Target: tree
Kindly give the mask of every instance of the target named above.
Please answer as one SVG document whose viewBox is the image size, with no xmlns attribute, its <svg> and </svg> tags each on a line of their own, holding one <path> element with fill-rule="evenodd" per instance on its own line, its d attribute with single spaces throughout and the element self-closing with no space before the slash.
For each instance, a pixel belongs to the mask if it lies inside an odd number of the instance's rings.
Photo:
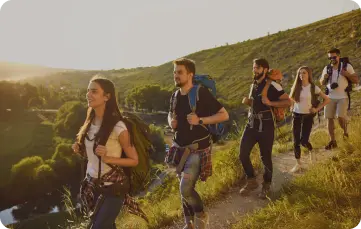
<svg viewBox="0 0 361 229">
<path fill-rule="evenodd" d="M 76 135 L 79 130 L 79 129 L 84 122 L 86 115 L 86 109 L 85 105 L 80 102 L 76 101 L 69 101 L 71 102 L 67 102 L 62 106 L 61 106 L 57 113 L 57 116 L 55 122 L 54 129 L 57 136 L 64 138 L 68 138 L 73 139 Z"/>
<path fill-rule="evenodd" d="M 156 111 L 167 111 L 169 107 L 169 102 L 171 94 L 171 91 L 160 87 L 160 85 L 155 84 L 153 85 L 146 85 L 134 88 L 126 97 L 126 104 L 128 108 L 132 107 L 136 110 L 140 109 L 144 109 L 149 112 Z"/>
</svg>

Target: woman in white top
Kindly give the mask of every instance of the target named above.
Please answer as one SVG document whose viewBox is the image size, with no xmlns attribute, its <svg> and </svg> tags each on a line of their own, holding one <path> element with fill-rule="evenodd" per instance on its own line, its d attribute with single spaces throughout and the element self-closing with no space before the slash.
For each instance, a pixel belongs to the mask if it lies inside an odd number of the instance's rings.
<svg viewBox="0 0 361 229">
<path fill-rule="evenodd" d="M 297 162 L 295 166 L 290 172 L 295 172 L 301 169 L 301 161 L 300 163 L 301 151 L 300 144 L 305 147 L 311 152 L 313 148 L 309 141 L 309 137 L 312 129 L 313 121 L 315 114 L 323 108 L 330 101 L 327 95 L 324 94 L 318 86 L 314 85 L 312 78 L 312 71 L 308 66 L 303 66 L 298 69 L 293 86 L 291 90 L 290 96 L 294 105 L 291 107 L 293 114 L 293 129 L 294 149 L 295 157 Z M 317 103 L 317 97 L 320 96 L 324 99 L 322 103 Z"/>
<path fill-rule="evenodd" d="M 73 144 L 72 148 L 77 154 L 85 151 L 88 159 L 87 167 L 86 171 L 87 175 L 81 185 L 81 198 L 88 211 L 95 212 L 90 228 L 95 229 L 100 229 L 115 228 L 115 220 L 121 209 L 125 201 L 126 195 L 129 191 L 129 187 L 130 183 L 129 178 L 122 167 L 135 167 L 138 163 L 138 155 L 134 146 L 132 137 L 131 128 L 127 128 L 128 124 L 124 120 L 119 110 L 116 99 L 115 92 L 115 88 L 113 82 L 107 79 L 96 76 L 90 82 L 87 91 L 88 110 L 86 119 L 78 134 L 78 143 Z M 102 198 L 97 199 L 102 194 L 108 191 L 113 194 L 102 195 Z M 96 203 L 98 199 L 102 199 L 101 204 Z"/>
</svg>

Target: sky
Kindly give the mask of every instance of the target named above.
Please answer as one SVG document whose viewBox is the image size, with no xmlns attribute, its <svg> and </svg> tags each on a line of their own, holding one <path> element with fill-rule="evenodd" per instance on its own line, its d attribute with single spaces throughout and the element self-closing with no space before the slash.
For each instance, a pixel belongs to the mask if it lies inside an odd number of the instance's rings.
<svg viewBox="0 0 361 229">
<path fill-rule="evenodd" d="M 223 45 L 236 43 L 304 25 L 359 8 L 358 4 L 349 0 L 262 0 L 258 1 L 232 0 L 184 0 L 180 1 L 170 0 L 134 0 L 130 1 L 114 0 L 10 0 L 3 4 L 0 11 L 0 61 L 17 62 L 27 64 L 33 64 L 51 67 L 93 70 L 102 70 L 151 66 L 156 66 L 172 60 L 198 51 Z"/>
</svg>

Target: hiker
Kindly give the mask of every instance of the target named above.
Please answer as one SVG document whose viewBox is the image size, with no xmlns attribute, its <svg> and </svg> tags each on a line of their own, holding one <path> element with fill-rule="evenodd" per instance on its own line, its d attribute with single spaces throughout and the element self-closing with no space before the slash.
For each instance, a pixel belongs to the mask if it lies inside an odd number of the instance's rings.
<svg viewBox="0 0 361 229">
<path fill-rule="evenodd" d="M 352 83 L 358 83 L 358 76 L 356 75 L 352 65 L 346 62 L 341 60 L 341 54 L 340 50 L 336 48 L 332 48 L 332 49 L 328 51 L 328 59 L 330 60 L 330 64 L 324 67 L 322 74 L 320 78 L 320 82 L 322 85 L 326 85 L 326 93 L 330 99 L 330 103 L 325 106 L 324 116 L 328 121 L 328 130 L 330 138 L 330 141 L 325 147 L 326 150 L 330 150 L 337 147 L 337 144 L 335 136 L 335 128 L 334 119 L 337 117 L 340 125 L 343 130 L 343 137 L 348 138 L 347 123 L 348 118 L 347 113 L 349 106 L 349 93 L 352 88 Z"/>
<path fill-rule="evenodd" d="M 250 154 L 255 144 L 258 143 L 261 157 L 264 167 L 264 171 L 262 189 L 258 196 L 263 199 L 267 197 L 270 191 L 272 179 L 273 166 L 272 163 L 272 150 L 274 138 L 275 125 L 273 107 L 278 108 L 285 108 L 291 106 L 291 101 L 288 95 L 285 93 L 280 84 L 272 80 L 267 76 L 270 69 L 269 64 L 266 59 L 255 59 L 253 62 L 253 69 L 254 81 L 251 88 L 249 98 L 244 98 L 242 103 L 250 106 L 248 116 L 248 120 L 241 139 L 239 157 L 241 162 L 248 182 L 241 188 L 240 193 L 243 197 L 249 195 L 251 191 L 255 190 L 259 185 L 256 179 L 254 170 L 250 158 Z M 265 93 L 266 96 L 262 96 L 263 91 L 267 86 L 269 90 Z"/>
<path fill-rule="evenodd" d="M 312 71 L 308 66 L 303 66 L 298 69 L 291 91 L 290 95 L 293 105 L 291 106 L 291 110 L 293 113 L 293 126 L 292 124 L 294 147 L 294 152 L 296 160 L 296 164 L 291 170 L 291 172 L 296 172 L 300 170 L 302 166 L 300 161 L 301 155 L 301 151 L 300 144 L 306 148 L 307 148 L 311 155 L 313 149 L 312 145 L 309 141 L 310 134 L 312 129 L 313 121 L 315 116 L 325 105 L 329 103 L 330 99 L 322 92 L 320 88 L 313 83 Z M 319 95 L 324 99 L 321 104 L 317 98 Z M 312 155 L 311 158 L 312 161 Z"/>
<path fill-rule="evenodd" d="M 117 103 L 115 93 L 115 88 L 113 82 L 105 78 L 94 76 L 90 81 L 87 91 L 88 110 L 86 119 L 77 136 L 78 141 L 71 146 L 75 153 L 85 153 L 88 160 L 86 171 L 86 176 L 81 184 L 80 192 L 81 200 L 88 212 L 92 212 L 91 217 L 91 221 L 87 228 L 96 229 L 101 229 L 116 228 L 115 224 L 115 220 L 123 205 L 127 205 L 134 204 L 130 200 L 128 194 L 130 190 L 130 177 L 126 174 L 125 167 L 137 167 L 139 159 L 137 150 L 134 145 L 133 127 L 127 122 L 120 112 Z"/>
<path fill-rule="evenodd" d="M 228 113 L 220 102 L 218 102 L 208 89 L 204 87 L 199 87 L 198 94 L 199 99 L 196 104 L 196 109 L 192 111 L 189 100 L 188 94 L 194 86 L 193 81 L 196 70 L 194 61 L 186 58 L 181 58 L 174 61 L 174 78 L 175 86 L 179 88 L 172 96 L 168 118 L 169 125 L 174 131 L 173 142 L 169 152 L 183 153 L 189 156 L 184 159 L 184 166 L 179 170 L 180 186 L 180 191 L 186 225 L 183 229 L 192 228 L 201 229 L 206 228 L 209 218 L 208 213 L 205 211 L 203 203 L 199 195 L 195 189 L 195 185 L 198 179 L 205 181 L 212 173 L 211 150 L 211 145 L 212 139 L 209 131 L 204 125 L 219 123 L 229 119 Z"/>
</svg>

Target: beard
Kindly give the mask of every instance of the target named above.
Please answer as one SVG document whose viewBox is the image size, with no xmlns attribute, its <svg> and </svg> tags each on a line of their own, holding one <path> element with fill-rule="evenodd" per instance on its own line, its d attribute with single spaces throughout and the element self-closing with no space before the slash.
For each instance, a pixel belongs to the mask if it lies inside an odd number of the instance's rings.
<svg viewBox="0 0 361 229">
<path fill-rule="evenodd" d="M 262 77 L 264 74 L 264 70 L 260 73 L 254 73 L 254 75 L 253 79 L 255 80 L 259 80 L 261 77 L 262 79 Z"/>
<path fill-rule="evenodd" d="M 175 86 L 177 87 L 181 87 L 185 85 L 185 83 L 182 83 L 179 79 L 175 79 L 174 82 L 175 82 Z"/>
</svg>

